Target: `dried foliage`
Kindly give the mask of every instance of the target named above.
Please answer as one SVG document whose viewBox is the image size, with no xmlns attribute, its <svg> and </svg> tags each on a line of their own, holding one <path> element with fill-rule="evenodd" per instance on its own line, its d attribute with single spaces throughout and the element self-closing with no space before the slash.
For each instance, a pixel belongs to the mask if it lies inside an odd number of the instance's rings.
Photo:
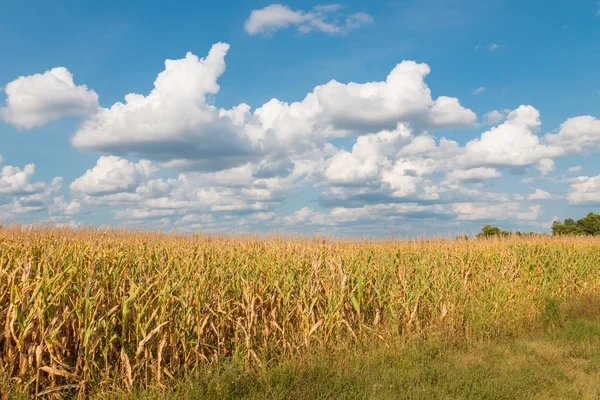
<svg viewBox="0 0 600 400">
<path fill-rule="evenodd" d="M 546 312 L 548 299 L 560 300 L 600 293 L 600 239 L 539 236 L 473 240 L 391 241 L 337 240 L 297 237 L 228 237 L 137 232 L 88 228 L 75 230 L 64 228 L 4 226 L 0 233 L 0 394 L 13 390 L 39 396 L 85 395 L 96 390 L 124 390 L 149 385 L 161 387 L 228 357 L 244 361 L 249 368 L 261 368 L 317 348 L 336 347 L 435 335 L 459 339 L 481 339 L 522 331 Z"/>
</svg>

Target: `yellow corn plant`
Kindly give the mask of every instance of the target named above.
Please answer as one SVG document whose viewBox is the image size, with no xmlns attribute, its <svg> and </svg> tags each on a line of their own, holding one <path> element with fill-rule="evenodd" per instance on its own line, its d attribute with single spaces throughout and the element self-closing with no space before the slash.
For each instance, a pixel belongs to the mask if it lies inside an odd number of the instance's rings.
<svg viewBox="0 0 600 400">
<path fill-rule="evenodd" d="M 235 237 L 173 234 L 94 228 L 73 229 L 15 225 L 0 227 L 0 377 L 0 393 L 12 387 L 37 397 L 73 394 L 84 396 L 94 390 L 115 389 L 124 390 L 147 385 L 163 386 L 226 358 L 238 358 L 250 368 L 261 368 L 314 349 L 437 335 L 452 338 L 482 339 L 525 329 L 543 312 L 545 298 L 563 300 L 600 293 L 600 239 L 539 237 L 471 240 L 341 240 L 300 237 Z"/>
</svg>

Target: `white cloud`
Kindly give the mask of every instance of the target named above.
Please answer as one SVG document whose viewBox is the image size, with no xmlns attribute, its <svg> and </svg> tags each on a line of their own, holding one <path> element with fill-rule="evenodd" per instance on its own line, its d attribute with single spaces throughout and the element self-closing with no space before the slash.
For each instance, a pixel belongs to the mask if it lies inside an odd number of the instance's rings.
<svg viewBox="0 0 600 400">
<path fill-rule="evenodd" d="M 95 195 L 105 195 L 134 190 L 142 183 L 148 180 L 156 170 L 152 163 L 146 160 L 142 160 L 137 163 L 130 162 L 119 157 L 113 156 L 103 156 L 98 159 L 96 166 L 89 170 L 82 176 L 76 179 L 71 183 L 70 187 L 72 191 L 94 196 Z"/>
<path fill-rule="evenodd" d="M 475 224 L 482 220 L 533 221 L 544 213 L 542 207 L 528 202 L 564 198 L 536 188 L 533 193 L 502 193 L 496 179 L 537 169 L 544 176 L 555 170 L 555 159 L 570 155 L 600 152 L 598 120 L 590 116 L 568 119 L 556 133 L 542 135 L 540 113 L 532 106 L 523 105 L 514 110 L 492 111 L 484 115 L 485 131 L 465 144 L 435 134 L 437 129 L 477 125 L 477 116 L 453 97 L 434 97 L 425 80 L 430 71 L 429 65 L 403 60 L 382 81 L 340 83 L 334 80 L 316 87 L 299 101 L 289 102 L 273 99 L 254 110 L 244 103 L 227 110 L 215 105 L 214 96 L 220 91 L 218 79 L 224 72 L 228 44 L 216 43 L 203 60 L 189 53 L 181 60 L 167 60 L 149 95 L 127 94 L 124 101 L 86 116 L 71 142 L 77 148 L 109 153 L 70 185 L 73 198 L 55 194 L 60 182 L 49 184 L 33 182 L 34 166 L 3 168 L 0 177 L 0 217 L 47 211 L 51 221 L 63 223 L 82 211 L 82 206 L 105 205 L 119 223 L 153 226 L 176 226 L 183 229 L 248 229 L 304 226 L 326 230 L 350 225 L 376 229 L 377 223 L 403 227 L 411 220 L 447 220 L 455 224 Z M 571 204 L 600 204 L 598 177 L 569 177 L 572 186 L 567 198 Z M 287 215 L 281 215 L 292 196 L 318 203 L 319 209 L 306 207 Z M 317 12 L 336 13 L 341 8 L 321 6 Z M 350 151 L 335 147 L 334 143 L 354 143 Z M 167 167 L 160 172 L 166 176 L 156 180 L 157 165 Z M 532 183 L 532 177 L 519 182 Z"/>
<path fill-rule="evenodd" d="M 351 151 L 338 150 L 326 142 L 330 137 L 361 133 L 354 126 L 351 131 L 342 131 L 339 120 L 332 121 L 330 109 L 320 115 L 330 119 L 317 118 L 305 110 L 315 110 L 307 104 L 318 104 L 321 110 L 325 107 L 321 101 L 313 103 L 310 94 L 303 102 L 289 104 L 272 100 L 248 118 L 245 129 L 260 127 L 258 137 L 267 133 L 286 145 L 278 148 L 270 144 L 263 147 L 266 155 L 236 166 L 211 172 L 184 172 L 174 179 L 156 179 L 118 189 L 130 191 L 101 196 L 84 196 L 85 203 L 127 206 L 114 214 L 120 220 L 159 221 L 161 225 L 170 221 L 188 229 L 199 223 L 190 216 L 200 217 L 218 215 L 210 224 L 211 228 L 236 225 L 249 227 L 265 223 L 269 226 L 331 226 L 368 220 L 368 213 L 395 204 L 410 204 L 422 206 L 432 203 L 443 208 L 409 212 L 380 218 L 440 218 L 458 221 L 501 220 L 533 221 L 543 213 L 541 207 L 523 205 L 526 196 L 488 192 L 461 187 L 464 181 L 479 181 L 502 177 L 499 168 L 535 167 L 545 174 L 554 169 L 554 158 L 564 156 L 564 151 L 560 146 L 550 145 L 536 135 L 541 125 L 539 113 L 534 107 L 523 106 L 509 113 L 506 121 L 463 146 L 446 138 L 438 139 L 420 129 L 411 129 L 408 124 L 398 123 L 395 129 L 359 134 Z M 306 184 L 324 188 L 319 204 L 332 212 L 315 212 L 308 208 L 281 218 L 278 211 L 282 201 L 300 185 L 299 178 Z M 307 137 L 320 143 L 320 150 L 302 141 Z M 546 195 L 536 191 L 527 200 L 540 200 Z M 364 217 L 350 217 L 355 209 L 363 209 Z M 311 121 L 308 127 L 299 121 Z M 312 94 L 321 94 L 318 87 Z M 287 154 L 281 147 L 289 147 Z M 295 147 L 289 143 L 301 143 Z M 485 213 L 487 207 L 493 212 Z"/>
<path fill-rule="evenodd" d="M 22 76 L 7 84 L 5 91 L 7 96 L 6 107 L 0 109 L 0 117 L 8 123 L 27 129 L 43 125 L 51 121 L 57 120 L 65 116 L 86 116 L 98 111 L 98 95 L 93 90 L 89 90 L 85 85 L 76 86 L 73 80 L 73 76 L 65 67 L 58 67 L 44 73 L 27 76 Z"/>
<path fill-rule="evenodd" d="M 346 6 L 342 4 L 325 4 L 321 5 L 317 5 L 313 7 L 315 11 L 324 12 L 335 12 L 343 9 L 347 7 Z"/>
<path fill-rule="evenodd" d="M 12 190 L 6 190 L 7 186 L 3 186 L 5 190 L 0 190 L 0 208 L 0 219 L 7 221 L 12 220 L 19 215 L 26 216 L 31 213 L 37 213 L 46 209 L 51 199 L 53 199 L 57 191 L 61 189 L 62 177 L 56 177 L 49 183 L 31 183 L 30 181 L 34 171 L 33 164 L 29 164 L 21 171 L 15 167 L 10 167 L 13 172 L 17 171 L 16 175 L 20 176 L 16 179 L 12 180 Z M 14 174 L 5 174 L 7 166 L 3 172 L 4 177 L 11 176 L 14 178 Z M 7 182 L 0 179 L 0 187 Z"/>
<path fill-rule="evenodd" d="M 40 182 L 36 183 L 32 182 L 32 178 L 35 172 L 35 164 L 28 164 L 22 169 L 15 166 L 4 166 L 0 172 L 0 194 L 9 195 L 31 194 L 39 192 L 45 188 L 45 184 Z"/>
<path fill-rule="evenodd" d="M 290 26 L 294 26 L 302 35 L 314 30 L 332 34 L 346 33 L 351 30 L 373 22 L 373 17 L 368 14 L 360 12 L 345 16 L 341 16 L 339 12 L 344 6 L 337 4 L 316 6 L 309 13 L 301 10 L 292 10 L 287 6 L 280 4 L 272 4 L 261 9 L 253 10 L 244 25 L 244 29 L 248 34 L 253 35 L 264 33 L 272 33 Z"/>
<path fill-rule="evenodd" d="M 484 115 L 485 124 L 490 125 L 495 125 L 504 120 L 506 116 L 502 113 L 500 111 L 494 110 L 489 112 Z"/>
<path fill-rule="evenodd" d="M 459 220 L 506 220 L 510 219 L 523 220 L 535 220 L 543 215 L 543 208 L 539 205 L 530 206 L 524 209 L 521 203 L 517 202 L 505 202 L 503 203 L 459 203 L 453 204 L 453 211 L 457 213 Z"/>
<path fill-rule="evenodd" d="M 555 170 L 555 164 L 553 160 L 548 158 L 544 158 L 546 159 L 541 159 L 536 165 L 536 167 L 540 172 L 542 176 L 546 176 L 547 175 L 551 172 Z"/>
<path fill-rule="evenodd" d="M 189 53 L 183 60 L 167 60 L 165 70 L 158 75 L 152 92 L 147 96 L 132 94 L 126 95 L 126 103 L 117 103 L 108 109 L 102 109 L 83 123 L 72 139 L 73 146 L 81 149 L 103 151 L 118 155 L 131 154 L 150 160 L 162 162 L 168 167 L 218 171 L 271 157 L 276 158 L 327 149 L 327 138 L 393 129 L 401 122 L 407 122 L 421 128 L 448 128 L 474 125 L 477 118 L 472 111 L 461 106 L 458 99 L 445 96 L 432 99 L 430 90 L 423 79 L 431 72 L 428 66 L 411 61 L 405 61 L 397 65 L 384 81 L 344 84 L 334 81 L 318 86 L 300 102 L 290 103 L 272 99 L 252 113 L 248 105 L 242 104 L 229 110 L 219 109 L 208 102 L 207 96 L 218 92 L 217 78 L 225 71 L 224 57 L 230 46 L 220 43 L 214 45 L 206 58 L 201 59 Z"/>
<path fill-rule="evenodd" d="M 285 224 L 290 225 L 296 225 L 307 221 L 313 217 L 314 213 L 312 210 L 307 207 L 303 207 L 303 208 L 283 218 Z"/>
<path fill-rule="evenodd" d="M 480 181 L 495 178 L 499 178 L 503 175 L 500 172 L 493 168 L 481 167 L 476 168 L 465 170 L 461 169 L 457 169 L 453 171 L 448 174 L 448 178 L 450 179 L 462 181 Z"/>
<path fill-rule="evenodd" d="M 302 11 L 292 11 L 289 7 L 279 4 L 273 4 L 261 9 L 252 11 L 250 17 L 246 21 L 244 26 L 247 33 L 252 34 L 257 34 L 266 31 L 275 31 L 279 29 L 287 27 L 291 24 L 298 25 L 305 22 L 307 19 Z"/>
<path fill-rule="evenodd" d="M 249 218 L 253 220 L 262 221 L 270 221 L 276 218 L 277 214 L 273 212 L 257 212 L 257 213 L 250 215 Z"/>
<path fill-rule="evenodd" d="M 580 117 L 570 118 L 561 125 L 558 133 L 545 135 L 545 140 L 552 145 L 559 146 L 564 149 L 567 154 L 582 154 L 596 152 L 600 152 L 600 120 L 591 116 L 578 116 Z"/>
<path fill-rule="evenodd" d="M 541 124 L 539 111 L 530 106 L 520 106 L 519 108 L 509 113 L 505 122 L 482 134 L 480 138 L 468 142 L 465 147 L 466 155 L 463 161 L 465 165 L 476 166 L 526 166 L 538 163 L 542 160 L 562 156 L 564 150 L 555 146 L 545 146 L 535 134 L 540 128 Z M 543 161 L 540 168 L 545 170 L 549 167 L 547 161 Z"/>
<path fill-rule="evenodd" d="M 373 17 L 369 14 L 360 12 L 349 15 L 346 19 L 345 24 L 346 30 L 353 29 L 369 24 L 373 23 L 374 21 Z"/>
<path fill-rule="evenodd" d="M 163 223 L 168 220 L 181 226 L 191 227 L 198 222 L 194 216 L 218 215 L 218 220 L 223 222 L 223 226 L 230 226 L 232 222 L 228 218 L 236 216 L 239 223 L 261 223 L 268 220 L 274 209 L 279 206 L 291 189 L 298 188 L 309 175 L 311 158 L 319 164 L 320 153 L 304 153 L 301 159 L 289 158 L 290 165 L 285 165 L 286 173 L 281 172 L 282 168 L 275 163 L 264 162 L 250 163 L 226 170 L 205 173 L 195 172 L 180 173 L 176 178 L 160 179 L 147 179 L 149 174 L 143 173 L 139 176 L 140 169 L 144 172 L 148 168 L 141 168 L 141 163 L 135 164 L 122 159 L 114 160 L 110 163 L 98 162 L 98 171 L 91 170 L 86 174 L 95 178 L 87 181 L 85 187 L 103 189 L 99 194 L 90 191 L 81 197 L 85 204 L 116 206 L 115 218 L 122 222 L 141 223 L 145 220 L 152 220 L 152 224 Z M 111 179 L 99 185 L 95 182 L 104 177 L 106 170 L 113 171 L 113 177 L 120 176 L 120 179 Z M 215 228 L 218 224 L 216 217 L 211 226 Z M 124 182 L 118 188 L 115 182 Z M 182 215 L 191 216 L 183 220 Z M 109 164 L 106 168 L 102 164 Z"/>
<path fill-rule="evenodd" d="M 378 158 L 369 158 L 360 160 L 352 156 L 352 154 L 345 151 L 341 151 L 329 160 L 329 165 L 325 172 L 325 177 L 330 183 L 345 184 L 343 183 L 354 184 L 358 184 L 365 183 L 379 176 Z"/>
<path fill-rule="evenodd" d="M 536 200 L 547 200 L 552 199 L 552 195 L 549 192 L 536 188 L 534 192 L 527 197 L 527 199 L 531 201 Z"/>
<path fill-rule="evenodd" d="M 583 176 L 577 177 L 572 184 L 569 193 L 567 197 L 569 204 L 578 205 L 593 205 L 600 204 L 600 175 L 592 177 Z"/>
<path fill-rule="evenodd" d="M 484 92 L 487 89 L 483 86 L 481 86 L 476 89 L 472 91 L 473 96 L 474 95 L 478 95 Z"/>
<path fill-rule="evenodd" d="M 529 106 L 522 106 L 508 114 L 508 119 L 501 125 L 491 129 L 462 147 L 455 142 L 443 138 L 438 141 L 428 134 L 418 134 L 404 125 L 399 125 L 395 131 L 387 131 L 359 136 L 351 152 L 341 150 L 333 157 L 327 160 L 324 175 L 325 181 L 329 186 L 322 197 L 326 204 L 342 205 L 347 204 L 358 206 L 367 202 L 388 202 L 400 199 L 423 202 L 427 201 L 450 202 L 471 199 L 483 200 L 481 193 L 468 192 L 459 186 L 461 182 L 482 181 L 503 176 L 497 168 L 536 167 L 544 176 L 555 169 L 551 156 L 559 157 L 565 154 L 560 147 L 547 145 L 535 134 L 541 125 L 538 110 Z M 514 200 L 506 197 L 503 201 Z M 439 179 L 445 175 L 446 181 Z"/>
<path fill-rule="evenodd" d="M 582 167 L 580 166 L 573 166 L 568 169 L 568 172 L 572 174 L 575 173 L 582 171 Z"/>
<path fill-rule="evenodd" d="M 451 157 L 456 150 L 454 142 L 443 141 L 439 147 L 432 138 L 426 135 L 417 136 L 405 125 L 399 124 L 395 130 L 359 136 L 350 153 L 342 150 L 331 158 L 327 160 L 324 175 L 325 180 L 330 186 L 326 196 L 341 200 L 345 198 L 356 196 L 360 197 L 383 196 L 398 198 L 405 198 L 411 196 L 426 198 L 438 195 L 428 191 L 425 184 L 426 176 L 436 171 L 445 162 L 444 157 Z"/>
<path fill-rule="evenodd" d="M 407 144 L 412 138 L 412 134 L 408 128 L 404 125 L 399 125 L 397 129 L 393 131 L 383 131 L 376 134 L 363 135 L 358 137 L 355 145 L 353 146 L 352 153 L 345 151 L 340 151 L 328 160 L 324 176 L 329 183 L 336 184 L 348 184 L 355 185 L 378 179 L 383 169 L 391 167 L 393 163 L 388 158 L 394 158 L 397 152 L 401 149 L 403 144 Z"/>
<path fill-rule="evenodd" d="M 49 215 L 56 217 L 65 217 L 72 216 L 78 214 L 81 210 L 81 205 L 76 199 L 70 202 L 66 202 L 62 196 L 54 198 L 52 203 L 49 207 Z"/>
<path fill-rule="evenodd" d="M 457 99 L 443 96 L 435 100 L 431 99 L 431 93 L 423 79 L 431 72 L 427 64 L 419 64 L 412 61 L 403 61 L 392 70 L 385 81 L 364 83 L 352 83 L 345 84 L 334 81 L 318 86 L 300 102 L 288 104 L 274 99 L 258 109 L 255 113 L 264 130 L 270 131 L 288 143 L 294 138 L 344 136 L 381 131 L 387 129 L 394 129 L 399 122 L 410 122 L 423 127 L 447 128 L 473 125 L 477 117 L 471 110 L 463 108 Z"/>
<path fill-rule="evenodd" d="M 207 103 L 206 96 L 217 93 L 219 89 L 217 79 L 225 70 L 224 56 L 229 48 L 227 44 L 219 43 L 214 45 L 206 58 L 200 59 L 189 52 L 184 59 L 166 61 L 164 71 L 159 74 L 154 84 L 154 89 L 147 97 L 137 94 L 127 94 L 125 103 L 115 103 L 110 109 L 101 109 L 96 115 L 85 121 L 72 139 L 73 146 L 82 149 L 106 151 L 122 155 L 128 153 L 140 154 L 144 158 L 162 161 L 191 160 L 202 160 L 211 164 L 222 163 L 227 166 L 259 151 L 253 145 L 251 137 L 243 132 L 241 128 L 245 121 L 249 107 L 243 104 L 231 110 L 221 110 Z"/>
<path fill-rule="evenodd" d="M 275 221 L 282 225 L 295 227 L 310 226 L 315 227 L 322 226 L 330 228 L 358 224 L 363 227 L 373 224 L 377 225 L 386 224 L 395 224 L 400 220 L 412 218 L 418 219 L 422 221 L 429 219 L 444 218 L 450 218 L 452 213 L 440 205 L 424 205 L 413 203 L 403 203 L 401 204 L 385 204 L 367 205 L 355 208 L 337 207 L 333 208 L 327 212 L 318 212 L 306 207 L 285 216 L 276 218 Z"/>
<path fill-rule="evenodd" d="M 480 44 L 476 45 L 475 49 L 478 50 L 485 49 L 490 51 L 494 51 L 499 49 L 502 46 L 496 43 L 491 43 L 487 45 L 482 45 Z"/>
<path fill-rule="evenodd" d="M 116 220 L 131 219 L 150 219 L 159 218 L 167 216 L 173 216 L 177 214 L 177 211 L 172 209 L 143 209 L 130 208 L 118 211 L 115 215 Z"/>
<path fill-rule="evenodd" d="M 451 213 L 441 205 L 425 205 L 414 203 L 396 203 L 394 204 L 384 204 L 368 205 L 358 208 L 354 208 L 336 207 L 331 210 L 328 217 L 332 224 L 339 222 L 350 222 L 361 221 L 370 222 L 380 220 L 392 220 L 402 218 L 417 218 L 421 219 L 432 218 L 439 218 L 449 216 Z"/>
<path fill-rule="evenodd" d="M 307 122 L 312 123 L 307 127 L 326 136 L 341 136 L 355 134 L 376 132 L 386 129 L 394 129 L 399 122 L 411 122 L 422 127 L 450 128 L 473 125 L 476 121 L 476 116 L 472 111 L 461 106 L 458 99 L 442 96 L 433 101 L 431 91 L 423 79 L 431 72 L 428 64 L 419 64 L 413 61 L 403 61 L 390 72 L 385 81 L 360 84 L 354 83 L 343 84 L 335 81 L 316 87 L 301 103 L 284 104 L 278 112 L 273 124 L 282 125 L 286 122 L 305 127 Z"/>
<path fill-rule="evenodd" d="M 143 199 L 138 193 L 122 192 L 117 193 L 102 195 L 91 195 L 85 194 L 81 196 L 81 201 L 86 204 L 95 205 L 121 206 L 135 204 L 143 200 Z"/>
<path fill-rule="evenodd" d="M 469 109 L 464 108 L 460 103 L 458 99 L 444 96 L 440 96 L 433 104 L 431 108 L 431 114 L 428 119 L 424 122 L 424 127 L 441 128 L 464 127 L 473 126 L 478 118 L 475 113 Z"/>
</svg>

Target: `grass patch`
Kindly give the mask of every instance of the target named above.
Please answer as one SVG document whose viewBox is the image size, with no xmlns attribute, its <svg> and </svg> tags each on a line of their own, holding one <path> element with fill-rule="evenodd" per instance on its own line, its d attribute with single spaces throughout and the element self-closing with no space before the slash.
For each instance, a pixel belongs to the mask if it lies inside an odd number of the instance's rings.
<svg viewBox="0 0 600 400">
<path fill-rule="evenodd" d="M 207 372 L 169 389 L 149 389 L 128 394 L 118 393 L 99 395 L 95 399 L 135 400 L 140 399 L 172 400 L 189 399 L 357 399 L 498 399 L 600 399 L 600 318 L 578 317 L 573 320 L 561 323 L 561 327 L 544 330 L 534 334 L 483 342 L 449 345 L 439 341 L 417 341 L 369 352 L 365 349 L 342 353 L 313 355 L 308 359 L 286 362 L 262 372 L 249 372 L 242 366 L 233 362 L 224 363 L 211 373 Z"/>
</svg>

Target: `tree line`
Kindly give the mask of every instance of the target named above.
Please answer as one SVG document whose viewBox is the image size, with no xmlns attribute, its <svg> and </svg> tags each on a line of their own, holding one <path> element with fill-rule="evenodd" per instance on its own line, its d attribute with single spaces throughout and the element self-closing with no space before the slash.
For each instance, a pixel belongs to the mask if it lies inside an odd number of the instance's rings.
<svg viewBox="0 0 600 400">
<path fill-rule="evenodd" d="M 556 221 L 552 223 L 552 235 L 558 235 L 556 236 L 568 235 L 600 236 L 600 214 L 596 214 L 591 212 L 584 217 L 576 221 L 574 219 L 570 218 L 565 219 L 564 222 Z M 539 235 L 538 233 L 530 232 L 514 232 L 504 231 L 498 227 L 490 225 L 485 225 L 480 233 L 476 235 L 478 238 L 495 237 L 503 237 L 515 235 L 518 236 L 524 236 Z M 459 238 L 465 238 L 464 236 Z"/>
<path fill-rule="evenodd" d="M 576 221 L 571 218 L 565 219 L 564 222 L 555 221 L 552 226 L 552 231 L 553 235 L 582 235 L 595 236 L 600 235 L 600 214 L 596 214 L 592 212 L 586 216 Z"/>
</svg>

